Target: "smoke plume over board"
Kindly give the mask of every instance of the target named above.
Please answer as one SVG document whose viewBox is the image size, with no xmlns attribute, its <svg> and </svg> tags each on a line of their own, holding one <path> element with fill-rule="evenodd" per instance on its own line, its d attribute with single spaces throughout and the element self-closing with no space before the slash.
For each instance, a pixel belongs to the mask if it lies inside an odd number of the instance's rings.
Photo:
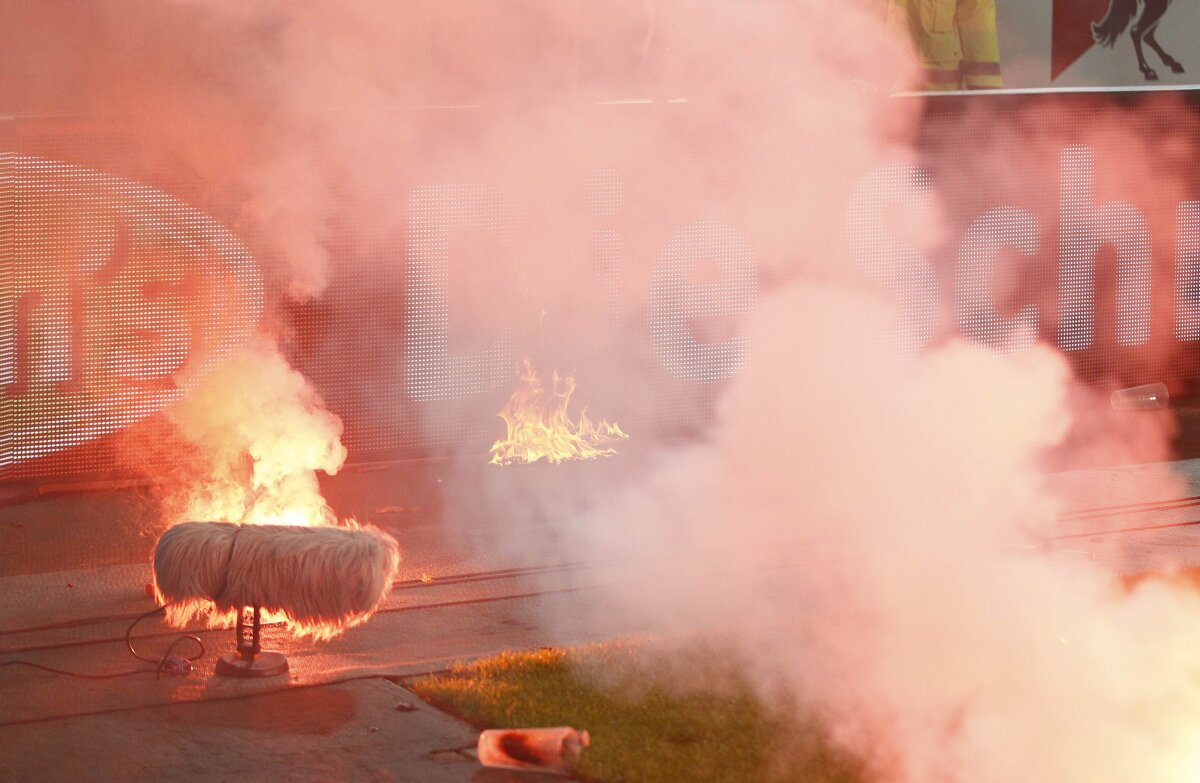
<svg viewBox="0 0 1200 783">
<path fill-rule="evenodd" d="M 837 284 L 798 285 L 759 306 L 750 326 L 756 354 L 726 397 L 713 444 L 672 450 L 646 482 L 602 504 L 575 529 L 590 544 L 577 549 L 628 560 L 611 589 L 615 616 L 636 616 L 648 627 L 683 634 L 713 629 L 737 639 L 740 661 L 762 682 L 764 699 L 778 699 L 781 681 L 823 717 L 836 738 L 870 761 L 880 780 L 1186 780 L 1194 772 L 1197 711 L 1194 617 L 1200 603 L 1192 590 L 1148 582 L 1126 595 L 1107 569 L 1078 556 L 1031 547 L 1027 524 L 1053 509 L 1036 457 L 1063 437 L 1071 420 L 1065 394 L 1068 371 L 1061 357 L 1042 347 L 1008 359 L 964 343 L 954 343 L 897 366 L 866 329 L 880 326 L 887 308 L 863 291 Z M 806 335 L 799 346 L 777 327 L 785 324 Z"/>
<path fill-rule="evenodd" d="M 595 510 L 563 519 L 567 557 L 616 555 L 630 562 L 610 596 L 619 615 L 639 614 L 654 627 L 672 631 L 737 627 L 745 663 L 768 684 L 784 681 L 827 718 L 835 737 L 866 757 L 882 780 L 1188 780 L 1198 764 L 1193 739 L 1200 710 L 1194 662 L 1196 597 L 1188 590 L 1151 581 L 1126 594 L 1101 566 L 1030 548 L 1029 526 L 1048 517 L 1062 502 L 1046 490 L 1041 458 L 1068 438 L 1079 419 L 1101 411 L 1097 400 L 1073 387 L 1067 360 L 1037 337 L 1012 356 L 961 339 L 943 324 L 919 336 L 923 349 L 901 358 L 886 334 L 914 335 L 894 290 L 906 285 L 903 252 L 871 259 L 864 277 L 843 243 L 846 205 L 853 202 L 846 174 L 889 160 L 898 181 L 921 157 L 895 145 L 912 138 L 911 118 L 853 89 L 849 77 L 876 64 L 870 53 L 842 58 L 804 31 L 870 29 L 864 18 L 802 6 L 795 17 L 739 12 L 712 38 L 699 34 L 682 50 L 710 63 L 700 115 L 728 134 L 719 152 L 663 123 L 629 137 L 622 161 L 668 175 L 678 167 L 692 170 L 699 190 L 670 192 L 679 213 L 736 215 L 752 237 L 762 294 L 741 327 L 750 351 L 718 404 L 716 423 L 702 443 L 661 449 L 656 470 L 614 495 L 586 497 Z M 1073 447 L 1113 456 L 1164 452 L 1161 422 L 1125 420 L 1113 428 L 1086 431 Z M 910 252 L 930 251 L 943 236 L 939 222 L 956 194 L 934 192 L 888 226 Z M 481 500 L 502 519 L 524 522 L 541 499 L 498 477 Z M 1104 152 L 1105 137 L 1069 127 L 1039 131 L 1035 141 L 1054 151 L 1041 175 L 1058 174 L 1062 148 L 1085 142 Z M 737 33 L 768 31 L 792 44 L 761 57 Z M 548 110 L 500 132 L 510 142 L 556 119 Z M 1137 120 L 1119 112 L 1106 119 L 1118 138 Z M 552 226 L 578 219 L 551 206 L 541 219 Z M 1034 217 L 1047 227 L 1057 221 L 1058 204 L 1049 204 Z M 636 364 L 619 377 L 626 388 L 641 389 Z M 935 323 L 955 322 L 952 306 L 938 304 Z M 1062 294 L 1053 279 L 1043 289 L 1047 301 Z"/>
<path fill-rule="evenodd" d="M 506 394 L 517 347 L 564 369 L 582 363 L 580 391 L 624 423 L 624 410 L 685 411 L 700 436 L 653 447 L 642 475 L 598 487 L 584 471 L 550 493 L 537 481 L 468 471 L 447 481 L 447 511 L 497 519 L 496 552 L 529 551 L 526 525 L 552 528 L 535 554 L 570 559 L 616 557 L 626 563 L 606 597 L 614 609 L 667 632 L 736 627 L 741 658 L 766 686 L 782 681 L 827 719 L 835 737 L 873 763 L 882 781 L 1189 781 L 1200 768 L 1194 737 L 1200 719 L 1194 594 L 1152 581 L 1125 593 L 1098 565 L 1029 548 L 1029 530 L 1063 503 L 1044 488 L 1047 450 L 1116 458 L 1165 454 L 1166 429 L 1157 419 L 1096 420 L 1103 400 L 1072 384 L 1069 362 L 1051 346 L 1063 315 L 1058 267 L 1062 170 L 1088 158 L 1130 161 L 1095 184 L 1089 216 L 1113 200 L 1138 201 L 1154 237 L 1174 235 L 1174 206 L 1189 195 L 1180 176 L 1195 162 L 1187 127 L 1170 130 L 1171 145 L 1130 149 L 1144 114 L 1122 111 L 1004 136 L 1000 118 L 981 102 L 949 132 L 971 136 L 976 154 L 943 159 L 922 147 L 921 102 L 883 97 L 911 71 L 903 43 L 884 39 L 878 16 L 840 3 L 622 1 L 610 13 L 579 2 L 442 3 L 437 13 L 415 4 L 196 2 L 99 5 L 67 48 L 88 75 L 65 60 L 54 69 L 100 109 L 140 116 L 141 155 L 169 160 L 215 202 L 239 205 L 224 219 L 249 236 L 271 292 L 262 336 L 170 412 L 196 458 L 167 491 L 169 516 L 327 517 L 312 473 L 341 465 L 340 425 L 279 353 L 298 339 L 288 330 L 287 302 L 317 296 L 352 264 L 368 276 L 385 270 L 353 251 L 383 239 L 403 249 L 385 258 L 388 268 L 421 269 L 441 208 L 495 216 L 457 240 L 449 287 L 462 362 L 419 364 L 400 342 L 377 354 L 383 378 L 436 413 L 415 422 L 431 432 L 492 418 Z M 1002 194 L 1021 176 L 1051 181 L 1048 201 L 992 216 L 1014 239 L 990 270 L 995 310 L 965 311 L 934 289 L 974 295 L 957 226 L 995 207 L 969 186 L 983 180 Z M 1098 279 L 1095 327 L 1138 337 L 1146 314 L 1152 341 L 1176 326 L 1170 305 Z M 419 133 L 402 107 L 482 110 L 464 125 L 423 118 Z M 336 354 L 364 338 L 348 326 L 312 350 Z M 615 99 L 649 98 L 653 107 L 632 118 Z M 1015 175 L 1007 162 L 1015 146 L 1033 163 Z M 388 314 L 371 309 L 339 322 L 361 325 Z M 1132 251 L 1126 269 L 1138 281 L 1144 256 Z M 350 243 L 335 265 L 330 246 Z"/>
<path fill-rule="evenodd" d="M 28 29 L 51 29 L 71 40 L 71 58 L 45 64 L 27 98 L 38 109 L 62 100 L 62 109 L 111 121 L 132 138 L 124 170 L 169 171 L 248 241 L 269 290 L 262 353 L 275 341 L 288 354 L 304 339 L 289 320 L 291 303 L 319 295 L 337 275 L 369 280 L 407 269 L 404 287 L 341 317 L 303 350 L 321 360 L 356 350 L 373 360 L 345 370 L 404 396 L 378 398 L 339 378 L 339 387 L 419 444 L 419 432 L 482 431 L 504 397 L 478 398 L 479 391 L 506 392 L 520 351 L 553 368 L 588 366 L 589 394 L 610 404 L 614 418 L 645 402 L 644 388 L 624 383 L 625 376 L 649 377 L 664 365 L 687 383 L 726 378 L 742 359 L 732 319 L 752 305 L 757 285 L 752 262 L 770 276 L 792 263 L 790 249 L 756 245 L 752 259 L 743 233 L 775 218 L 781 204 L 793 201 L 813 165 L 823 167 L 822 182 L 871 157 L 855 140 L 813 139 L 823 155 L 779 158 L 780 135 L 819 108 L 793 89 L 796 58 L 809 59 L 830 31 L 843 41 L 832 54 L 846 61 L 848 90 L 838 100 L 853 114 L 877 110 L 859 97 L 855 81 L 879 76 L 859 69 L 855 52 L 880 46 L 877 25 L 866 20 L 809 22 L 807 7 L 618 3 L 608 11 L 519 0 L 487 6 L 401 7 L 211 2 L 114 4 L 65 15 L 78 23 L 63 27 L 53 2 L 24 10 Z M 453 238 L 451 337 L 467 345 L 463 359 L 423 360 L 441 348 L 420 342 L 425 325 L 446 323 L 440 311 L 419 309 L 442 292 L 421 287 L 443 270 L 425 256 L 439 252 L 422 226 L 482 208 L 488 218 Z M 191 405 L 174 412 L 182 433 L 204 433 L 201 453 L 250 453 L 260 433 L 209 427 L 211 406 Z M 719 296 L 707 298 L 681 285 L 692 256 L 715 243 L 727 251 L 709 276 Z M 657 407 L 695 423 L 705 406 L 679 385 L 660 385 Z M 715 369 L 689 367 L 685 353 L 711 338 L 731 345 Z M 792 217 L 814 231 L 836 219 L 849 183 L 843 183 L 823 212 L 802 211 Z M 673 326 L 647 341 L 647 294 L 673 313 Z M 169 505 L 189 507 L 205 457 L 168 494 Z M 629 123 L 619 102 L 646 94 L 662 106 Z M 279 363 L 269 356 L 234 383 L 257 394 L 275 384 L 252 380 Z M 678 315 L 696 306 L 716 316 L 694 340 Z M 398 309 L 407 331 L 385 335 L 382 353 L 373 325 Z M 262 415 L 240 429 L 279 429 L 287 416 Z M 199 394 L 230 395 L 229 379 L 215 378 Z M 596 280 L 594 254 L 598 246 L 615 259 Z M 446 112 L 483 108 L 465 123 L 443 121 Z M 778 128 L 755 120 L 779 110 L 790 119 Z M 782 20 L 794 36 L 762 35 Z M 662 251 L 670 262 L 665 276 L 651 268 Z M 368 285 L 352 292 L 361 300 L 377 293 Z M 731 61 L 711 60 L 712 51 L 728 52 Z M 760 48 L 753 64 L 738 59 Z M 320 458 L 301 471 L 328 467 Z M 218 460 L 211 472 L 231 472 Z M 689 17 L 707 20 L 690 30 Z"/>
<path fill-rule="evenodd" d="M 846 103 L 843 63 L 801 43 L 805 54 L 771 63 L 792 75 L 797 93 L 823 110 L 795 116 L 778 106 L 755 118 L 754 128 L 770 128 L 757 154 L 793 157 L 807 175 L 805 192 L 754 216 L 769 229 L 758 268 L 779 274 L 778 259 L 788 262 L 743 323 L 750 356 L 720 399 L 716 423 L 701 443 L 660 449 L 655 470 L 614 495 L 591 499 L 595 510 L 570 518 L 567 555 L 615 556 L 627 563 L 611 590 L 613 617 L 635 616 L 668 632 L 733 628 L 743 660 L 769 690 L 783 681 L 827 719 L 835 737 L 868 759 L 881 781 L 1190 780 L 1200 767 L 1195 738 L 1200 719 L 1196 615 L 1200 602 L 1192 589 L 1153 580 L 1127 591 L 1100 564 L 1033 546 L 1032 530 L 1064 502 L 1047 489 L 1045 454 L 1062 449 L 1114 459 L 1165 454 L 1163 421 L 1107 418 L 1095 427 L 1104 400 L 1075 385 L 1067 359 L 1033 332 L 1019 335 L 1019 307 L 1004 308 L 996 319 L 1027 345 L 973 343 L 953 334 L 954 309 L 935 302 L 927 314 L 894 295 L 921 289 L 904 265 L 945 239 L 938 216 L 961 206 L 962 191 L 927 189 L 922 204 L 905 163 L 884 171 L 907 208 L 888 228 L 904 245 L 866 258 L 869 279 L 851 266 L 838 219 L 817 232 L 804 215 L 826 215 L 826 194 L 839 192 L 839 174 L 822 168 L 821 154 L 847 147 L 859 155 L 897 155 L 861 103 Z M 1174 232 L 1174 206 L 1186 196 L 1185 175 L 1163 171 L 1157 150 L 1145 150 L 1114 174 L 1120 183 L 1085 209 L 1099 208 L 1114 190 L 1153 208 L 1144 216 L 1157 236 Z M 1057 173 L 1085 143 L 1100 156 L 1122 146 L 1113 140 L 1139 138 L 1137 113 L 1106 114 L 1103 127 L 1038 128 L 1020 140 L 1053 150 L 1039 176 Z M 1173 305 L 1162 297 L 1144 315 L 1156 333 L 1173 328 Z M 979 146 L 978 170 L 1004 170 L 1006 142 Z M 1028 213 L 1034 236 L 1060 219 L 1058 202 Z M 1061 289 L 1054 275 L 1041 288 L 1042 317 L 1054 318 Z M 1127 293 L 1110 280 L 1097 296 L 1115 319 Z M 513 516 L 536 499 L 500 490 L 493 504 Z M 1136 199 L 1146 171 L 1157 171 L 1156 195 Z M 751 74 L 733 73 L 730 88 L 757 89 Z M 1159 497 L 1179 494 L 1169 480 L 1142 490 Z M 1187 145 L 1173 145 L 1183 164 L 1194 163 Z M 705 156 L 694 149 L 693 165 L 705 169 Z M 953 264 L 929 274 L 954 274 Z"/>
</svg>

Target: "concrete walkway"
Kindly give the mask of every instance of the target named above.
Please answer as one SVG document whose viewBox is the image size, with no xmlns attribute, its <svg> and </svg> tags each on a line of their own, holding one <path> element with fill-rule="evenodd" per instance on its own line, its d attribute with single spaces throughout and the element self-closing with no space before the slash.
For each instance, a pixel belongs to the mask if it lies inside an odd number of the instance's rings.
<svg viewBox="0 0 1200 783">
<path fill-rule="evenodd" d="M 481 768 L 469 753 L 478 732 L 424 704 L 401 685 L 409 677 L 504 650 L 579 643 L 646 630 L 619 624 L 627 618 L 605 618 L 601 588 L 613 575 L 597 563 L 507 563 L 470 540 L 471 526 L 458 526 L 450 538 L 418 514 L 399 532 L 408 543 L 400 581 L 376 618 L 331 643 L 315 644 L 293 640 L 278 626 L 265 628 L 264 645 L 288 654 L 290 674 L 256 681 L 232 681 L 212 675 L 213 660 L 234 644 L 230 630 L 195 628 L 208 649 L 190 678 L 157 678 L 151 673 L 106 680 L 74 679 L 20 666 L 0 667 L 0 781 L 504 781 L 511 776 Z M 78 567 L 86 552 L 86 538 L 71 543 L 70 570 L 19 567 L 0 577 L 0 661 L 25 660 L 77 672 L 116 672 L 140 666 L 123 648 L 129 619 L 152 606 L 143 589 L 150 574 L 142 550 L 128 541 L 102 542 L 101 567 Z M 1079 509 L 1129 505 L 1115 512 L 1063 517 L 1050 533 L 1081 534 L 1060 544 L 1072 556 L 1112 560 L 1114 568 L 1135 570 L 1200 564 L 1200 525 L 1180 525 L 1200 518 L 1200 502 L 1162 503 L 1200 494 L 1200 460 L 1179 463 L 1071 472 L 1055 477 L 1055 486 Z M 41 500 L 0 511 L 0 524 L 33 525 L 32 539 L 45 540 L 45 529 L 66 524 L 65 508 L 86 500 Z M 163 649 L 177 633 L 154 620 L 138 627 L 137 645 L 148 653 Z M 93 514 L 117 524 L 123 501 L 117 499 L 118 511 Z M 537 531 L 505 530 L 516 539 Z M 98 510 L 104 496 L 87 499 Z M 1145 531 L 1110 534 L 1134 526 Z M 9 550 L 9 560 L 29 563 Z"/>
<path fill-rule="evenodd" d="M 347 472 L 326 494 L 340 499 L 338 512 L 380 525 L 401 540 L 404 556 L 397 585 L 374 619 L 329 643 L 293 640 L 281 626 L 265 626 L 263 645 L 288 655 L 290 673 L 260 680 L 232 680 L 213 676 L 214 660 L 234 645 L 232 630 L 193 627 L 208 649 L 189 678 L 157 677 L 151 672 L 113 679 L 76 679 L 23 666 L 0 666 L 0 781 L 419 781 L 506 781 L 508 774 L 482 769 L 470 754 L 478 731 L 433 709 L 396 682 L 462 661 L 508 650 L 597 640 L 605 624 L 587 619 L 589 598 L 604 575 L 587 564 L 528 563 L 496 552 L 497 536 L 529 542 L 539 534 L 529 519 L 450 518 L 440 505 L 440 471 L 462 473 L 462 466 L 434 463 L 389 471 Z M 103 674 L 152 667 L 132 659 L 123 640 L 131 618 L 154 607 L 146 592 L 153 509 L 144 487 L 119 491 L 39 496 L 34 492 L 0 509 L 0 663 L 21 660 L 79 673 Z M 146 654 L 158 654 L 180 633 L 154 617 L 136 627 L 135 645 Z M 576 629 L 546 618 L 581 615 Z M 525 471 L 521 480 L 544 481 L 539 472 Z"/>
<path fill-rule="evenodd" d="M 0 781 L 242 781 L 498 780 L 497 773 L 477 779 L 481 768 L 463 749 L 473 746 L 477 731 L 431 708 L 396 683 L 465 660 L 511 650 L 600 640 L 598 635 L 543 621 L 587 606 L 587 569 L 570 569 L 569 574 L 504 576 L 461 584 L 423 583 L 421 590 L 401 585 L 372 621 L 329 643 L 319 644 L 291 639 L 280 625 L 265 628 L 264 647 L 287 653 L 290 673 L 252 681 L 213 676 L 215 657 L 233 646 L 231 630 L 194 628 L 209 649 L 189 678 L 156 677 L 151 673 L 105 680 L 80 680 L 21 666 L 0 667 Z M 64 620 L 56 625 L 0 634 L 0 663 L 17 659 L 82 673 L 117 672 L 142 667 L 123 649 L 125 619 L 113 620 L 131 599 L 116 590 L 111 572 L 100 590 L 76 588 L 100 620 Z M 162 649 L 178 632 L 149 623 L 135 643 L 146 652 Z M 61 581 L 58 574 L 0 580 L 23 584 L 27 595 L 42 593 L 29 583 Z M 135 578 L 126 580 L 130 592 L 141 583 Z M 565 586 L 551 588 L 548 577 Z"/>
<path fill-rule="evenodd" d="M 235 700 L 174 704 L 8 727 L 0 731 L 0 780 L 17 782 L 160 781 L 193 781 L 200 783 L 243 781 L 347 782 L 422 781 L 429 783 L 456 783 L 473 780 L 479 764 L 459 749 L 473 747 L 477 733 L 468 726 L 429 707 L 410 692 L 380 677 L 318 687 L 297 688 Z"/>
</svg>

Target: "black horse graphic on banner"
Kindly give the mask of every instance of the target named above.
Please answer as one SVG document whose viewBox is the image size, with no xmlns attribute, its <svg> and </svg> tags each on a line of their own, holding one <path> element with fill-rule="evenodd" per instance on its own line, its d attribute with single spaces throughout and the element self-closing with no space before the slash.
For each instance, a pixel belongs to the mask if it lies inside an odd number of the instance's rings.
<svg viewBox="0 0 1200 783">
<path fill-rule="evenodd" d="M 1184 73 L 1184 67 L 1163 50 L 1155 38 L 1155 31 L 1172 0 L 1109 0 L 1108 10 L 1102 19 L 1090 25 L 1095 43 L 1111 47 L 1128 26 L 1134 46 L 1140 70 L 1147 81 L 1158 81 L 1158 74 L 1145 60 L 1142 46 L 1143 40 L 1173 73 Z"/>
</svg>

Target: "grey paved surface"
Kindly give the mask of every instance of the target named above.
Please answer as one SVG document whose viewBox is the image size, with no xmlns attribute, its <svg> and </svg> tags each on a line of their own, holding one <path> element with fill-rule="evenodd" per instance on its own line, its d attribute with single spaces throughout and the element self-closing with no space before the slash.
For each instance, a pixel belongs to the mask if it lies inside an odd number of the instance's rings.
<svg viewBox="0 0 1200 783">
<path fill-rule="evenodd" d="M 525 569 L 521 566 L 549 564 L 532 543 L 543 539 L 542 517 L 516 510 L 506 519 L 483 518 L 466 487 L 445 487 L 463 469 L 437 462 L 399 470 L 353 470 L 328 490 L 338 512 L 381 525 L 400 539 L 404 555 L 399 582 L 375 619 L 332 642 L 320 644 L 292 639 L 279 625 L 264 629 L 264 646 L 288 654 L 290 674 L 251 682 L 213 677 L 214 658 L 233 646 L 232 630 L 193 628 L 209 649 L 189 679 L 156 678 L 151 674 L 101 681 L 73 679 L 19 666 L 0 667 L 0 781 L 474 781 L 497 783 L 514 778 L 510 774 L 484 769 L 457 749 L 473 744 L 477 732 L 425 706 L 389 679 L 445 668 L 453 662 L 512 649 L 590 641 L 606 627 L 584 597 L 603 576 L 593 568 Z M 145 594 L 154 505 L 144 489 L 33 498 L 0 509 L 0 661 L 25 660 L 78 672 L 115 672 L 139 666 L 124 649 L 123 637 L 129 618 L 154 606 Z M 525 484 L 531 498 L 553 490 L 554 481 L 575 481 L 574 473 L 531 470 L 498 474 L 481 471 L 465 483 L 502 480 Z M 138 627 L 137 645 L 148 654 L 163 648 L 175 634 L 154 619 Z M 544 621 L 548 615 L 581 617 L 577 629 Z M 416 712 L 397 712 L 399 702 L 416 703 Z"/>
<path fill-rule="evenodd" d="M 215 655 L 232 646 L 232 631 L 196 629 L 210 648 L 191 677 L 155 679 L 152 674 L 102 681 L 78 680 L 22 667 L 0 667 L 0 781 L 293 781 L 503 781 L 506 774 L 482 770 L 474 760 L 456 750 L 474 743 L 475 731 L 429 708 L 391 680 L 444 668 L 452 662 L 509 650 L 598 640 L 581 629 L 604 627 L 584 619 L 578 632 L 542 622 L 547 614 L 587 613 L 586 584 L 555 588 L 538 575 L 399 590 L 372 621 L 322 645 L 290 638 L 280 626 L 268 627 L 263 646 L 285 651 L 292 667 L 289 674 L 256 681 L 213 677 Z M 0 661 L 20 659 L 80 672 L 112 672 L 136 667 L 120 641 L 126 621 L 104 621 L 0 635 Z M 133 601 L 118 588 L 123 576 L 130 591 L 140 587 L 139 570 L 117 569 L 92 587 L 81 581 L 79 612 L 91 605 L 100 617 Z M 169 638 L 155 635 L 137 640 L 142 649 L 160 648 Z M 35 597 L 44 593 L 31 576 L 15 578 Z M 572 572 L 571 580 L 593 578 L 595 574 Z M 414 712 L 395 710 L 401 702 L 418 707 Z M 53 584 L 61 575 L 45 574 L 40 579 Z"/>
<path fill-rule="evenodd" d="M 320 687 L 299 688 L 232 701 L 189 703 L 4 728 L 0 735 L 0 781 L 83 783 L 93 781 L 191 781 L 213 783 L 238 781 L 355 782 L 412 781 L 447 783 L 472 780 L 479 768 L 475 760 L 456 750 L 473 746 L 477 734 L 469 727 L 429 707 L 411 693 L 383 679 L 368 679 Z"/>
<path fill-rule="evenodd" d="M 581 622 L 576 629 L 546 619 L 576 612 L 585 617 L 591 607 L 578 591 L 435 606 L 381 613 L 369 622 L 326 644 L 293 639 L 279 626 L 270 627 L 263 636 L 263 647 L 286 653 L 291 670 L 287 675 L 247 680 L 212 676 L 215 657 L 233 647 L 233 632 L 228 630 L 198 631 L 209 649 L 190 678 L 157 678 L 151 673 L 114 680 L 79 680 L 24 667 L 0 667 L 0 741 L 7 725 L 84 715 L 100 711 L 143 708 L 172 703 L 234 698 L 301 686 L 310 686 L 370 675 L 407 676 L 443 669 L 456 661 L 489 655 L 506 650 L 596 641 L 604 637 L 604 623 Z M 36 643 L 7 648 L 0 661 L 22 659 L 64 670 L 89 673 L 118 672 L 141 666 L 124 649 L 122 632 L 114 635 L 86 630 L 76 639 L 42 646 L 38 633 L 26 635 Z M 147 653 L 163 649 L 176 632 L 166 636 L 138 640 L 138 647 Z"/>
<path fill-rule="evenodd" d="M 191 678 L 154 680 L 153 675 L 97 682 L 75 680 L 19 667 L 0 667 L 0 781 L 476 781 L 532 780 L 481 769 L 462 749 L 474 743 L 474 730 L 431 709 L 389 679 L 439 669 L 451 662 L 510 649 L 576 643 L 642 629 L 606 624 L 597 589 L 612 575 L 596 565 L 539 572 L 501 570 L 529 563 L 478 554 L 488 547 L 468 540 L 473 527 L 462 524 L 453 538 L 425 528 L 428 522 L 414 517 L 401 526 L 417 544 L 408 550 L 399 585 L 376 618 L 328 645 L 294 641 L 276 627 L 266 630 L 266 644 L 288 653 L 292 674 L 255 682 L 231 681 L 211 676 L 212 660 L 232 643 L 230 631 L 196 629 L 211 650 Z M 19 568 L 0 576 L 0 661 L 24 659 L 78 671 L 115 671 L 132 665 L 121 641 L 128 617 L 149 607 L 142 589 L 149 573 L 145 563 L 100 556 L 101 567 L 79 568 L 75 561 L 87 545 L 75 542 L 69 570 Z M 1104 532 L 1134 526 L 1160 526 L 1200 519 L 1200 504 L 1164 507 L 1152 502 L 1200 494 L 1200 460 L 1179 463 L 1069 472 L 1054 477 L 1066 511 L 1135 502 L 1139 506 L 1114 514 L 1059 520 L 1041 533 L 1084 533 L 1059 546 L 1066 555 L 1109 561 L 1119 570 L 1200 565 L 1200 525 L 1110 536 Z M 41 501 L 18 509 L 26 524 L 38 526 L 38 514 L 51 513 L 49 524 L 63 529 L 63 501 L 40 506 Z M 151 651 L 170 641 L 165 629 L 150 622 L 138 644 Z M 536 530 L 536 520 L 505 532 L 516 539 Z M 564 626 L 562 617 L 579 617 L 577 627 Z M 122 552 L 120 541 L 104 545 Z M 481 530 L 481 542 L 496 531 Z"/>
</svg>

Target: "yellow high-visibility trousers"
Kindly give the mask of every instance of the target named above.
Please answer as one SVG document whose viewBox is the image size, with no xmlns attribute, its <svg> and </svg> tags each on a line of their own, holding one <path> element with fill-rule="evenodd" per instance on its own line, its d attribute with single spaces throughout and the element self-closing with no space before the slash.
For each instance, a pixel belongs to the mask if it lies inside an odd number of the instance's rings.
<svg viewBox="0 0 1200 783">
<path fill-rule="evenodd" d="M 995 0 L 888 0 L 888 24 L 891 29 L 907 32 L 926 70 L 925 88 L 930 90 L 993 89 L 1002 87 L 999 45 L 996 27 Z"/>
</svg>

